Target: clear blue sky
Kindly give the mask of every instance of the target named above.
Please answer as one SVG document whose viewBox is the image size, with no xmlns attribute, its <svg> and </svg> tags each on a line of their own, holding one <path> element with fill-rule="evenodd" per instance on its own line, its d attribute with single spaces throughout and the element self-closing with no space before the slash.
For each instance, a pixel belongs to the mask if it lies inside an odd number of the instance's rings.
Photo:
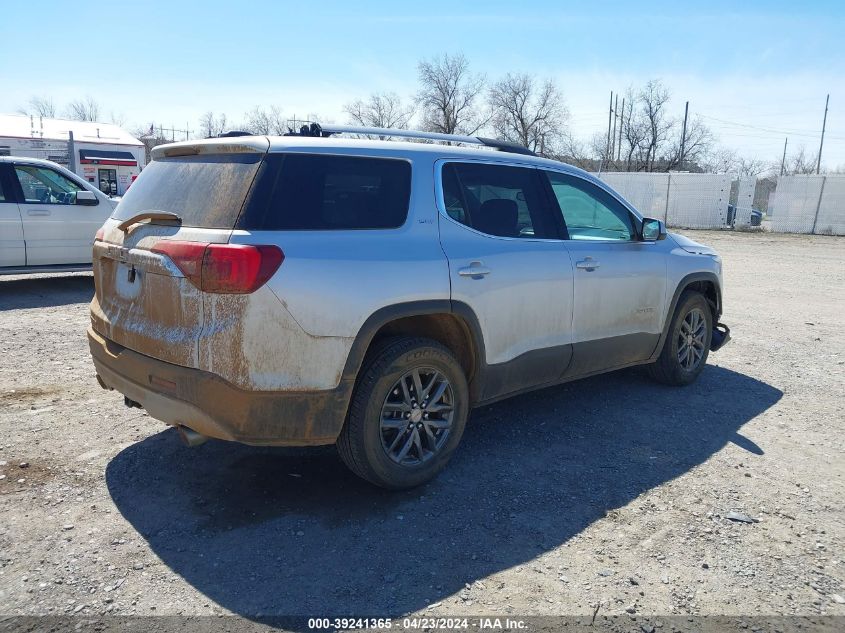
<svg viewBox="0 0 845 633">
<path fill-rule="evenodd" d="M 42 1 L 36 5 L 0 0 L 0 112 L 14 112 L 33 95 L 52 96 L 60 108 L 71 98 L 94 96 L 105 110 L 125 118 L 128 127 L 156 124 L 197 127 L 197 120 L 204 111 L 224 112 L 236 123 L 255 105 L 279 104 L 287 115 L 316 112 L 328 119 L 343 121 L 342 104 L 375 91 L 393 91 L 408 97 L 415 91 L 417 60 L 445 52 L 464 52 L 475 70 L 493 77 L 511 70 L 556 79 L 567 97 L 573 131 L 583 138 L 605 128 L 608 94 L 659 77 L 673 93 L 672 109 L 679 117 L 688 98 L 692 113 L 704 115 L 722 143 L 751 156 L 778 159 L 786 131 L 792 148 L 804 143 L 809 151 L 816 152 L 826 93 L 832 94 L 824 161 L 832 167 L 845 164 L 845 3 L 818 1 L 809 6 L 794 1 L 677 3 L 511 1 L 341 2 L 180 1 L 123 3 Z"/>
</svg>

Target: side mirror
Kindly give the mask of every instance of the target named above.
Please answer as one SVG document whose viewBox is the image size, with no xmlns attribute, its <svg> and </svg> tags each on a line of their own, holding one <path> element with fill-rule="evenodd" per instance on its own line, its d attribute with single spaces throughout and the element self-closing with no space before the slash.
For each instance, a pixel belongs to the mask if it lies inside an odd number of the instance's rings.
<svg viewBox="0 0 845 633">
<path fill-rule="evenodd" d="M 80 205 L 89 206 L 93 206 L 98 205 L 99 201 L 94 193 L 86 190 L 81 190 L 76 192 L 75 204 Z"/>
<path fill-rule="evenodd" d="M 642 224 L 642 241 L 648 242 L 652 242 L 665 239 L 667 234 L 665 224 L 660 220 L 649 218 L 644 218 Z"/>
</svg>

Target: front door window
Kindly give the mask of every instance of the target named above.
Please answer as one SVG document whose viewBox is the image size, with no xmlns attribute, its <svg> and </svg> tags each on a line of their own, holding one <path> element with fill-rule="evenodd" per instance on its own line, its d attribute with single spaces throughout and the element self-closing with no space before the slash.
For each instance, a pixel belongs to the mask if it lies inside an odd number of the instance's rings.
<svg viewBox="0 0 845 633">
<path fill-rule="evenodd" d="M 547 172 L 551 186 L 563 216 L 570 240 L 603 240 L 630 241 L 636 238 L 630 213 L 606 192 L 582 179 L 554 172 Z"/>
<path fill-rule="evenodd" d="M 83 188 L 52 169 L 31 165 L 15 165 L 15 171 L 22 189 L 25 203 L 36 204 L 75 204 L 76 198 L 76 193 Z"/>
</svg>

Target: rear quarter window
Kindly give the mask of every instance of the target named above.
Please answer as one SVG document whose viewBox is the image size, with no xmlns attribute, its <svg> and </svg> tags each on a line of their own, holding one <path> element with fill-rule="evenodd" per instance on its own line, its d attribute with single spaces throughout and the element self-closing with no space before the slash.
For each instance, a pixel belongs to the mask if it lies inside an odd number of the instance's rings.
<svg viewBox="0 0 845 633">
<path fill-rule="evenodd" d="M 411 167 L 407 161 L 398 159 L 291 153 L 287 154 L 275 153 L 266 157 L 238 224 L 239 228 L 250 230 L 320 230 L 387 229 L 401 227 L 407 218 L 410 197 Z"/>
</svg>

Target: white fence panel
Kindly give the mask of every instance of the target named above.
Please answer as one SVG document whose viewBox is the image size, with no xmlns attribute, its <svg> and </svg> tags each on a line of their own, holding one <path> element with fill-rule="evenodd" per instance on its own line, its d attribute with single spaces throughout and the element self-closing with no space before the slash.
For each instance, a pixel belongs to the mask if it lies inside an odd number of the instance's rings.
<svg viewBox="0 0 845 633">
<path fill-rule="evenodd" d="M 669 174 L 659 173 L 609 172 L 597 176 L 615 190 L 627 201 L 644 216 L 661 219 L 665 219 L 666 208 L 667 187 L 669 183 Z"/>
<path fill-rule="evenodd" d="M 671 227 L 698 229 L 726 229 L 732 176 L 723 174 L 605 172 L 598 176 L 627 200 L 644 216 L 662 219 Z M 767 213 L 770 219 L 770 230 L 777 232 L 845 235 L 845 175 L 797 175 L 779 178 L 774 192 L 769 200 Z M 734 224 L 737 228 L 750 226 L 756 178 L 739 179 Z"/>
<path fill-rule="evenodd" d="M 734 227 L 747 227 L 751 225 L 751 215 L 757 179 L 752 177 L 738 179 L 738 192 L 735 210 L 734 223 Z"/>
<path fill-rule="evenodd" d="M 598 176 L 619 193 L 644 216 L 662 219 L 670 226 L 676 227 L 706 229 L 726 227 L 731 179 L 730 175 L 703 174 L 607 172 Z"/>
<path fill-rule="evenodd" d="M 670 226 L 697 229 L 710 229 L 726 227 L 731 181 L 731 175 L 709 174 L 670 174 L 668 215 L 665 223 Z"/>
<path fill-rule="evenodd" d="M 813 175 L 780 176 L 773 198 L 770 202 L 768 212 L 771 217 L 771 230 L 775 232 L 800 233 L 812 233 L 815 216 L 822 191 L 822 187 L 826 177 Z"/>
<path fill-rule="evenodd" d="M 814 233 L 829 235 L 845 235 L 845 176 L 839 175 L 830 175 L 826 177 L 817 217 L 814 223 Z"/>
</svg>

